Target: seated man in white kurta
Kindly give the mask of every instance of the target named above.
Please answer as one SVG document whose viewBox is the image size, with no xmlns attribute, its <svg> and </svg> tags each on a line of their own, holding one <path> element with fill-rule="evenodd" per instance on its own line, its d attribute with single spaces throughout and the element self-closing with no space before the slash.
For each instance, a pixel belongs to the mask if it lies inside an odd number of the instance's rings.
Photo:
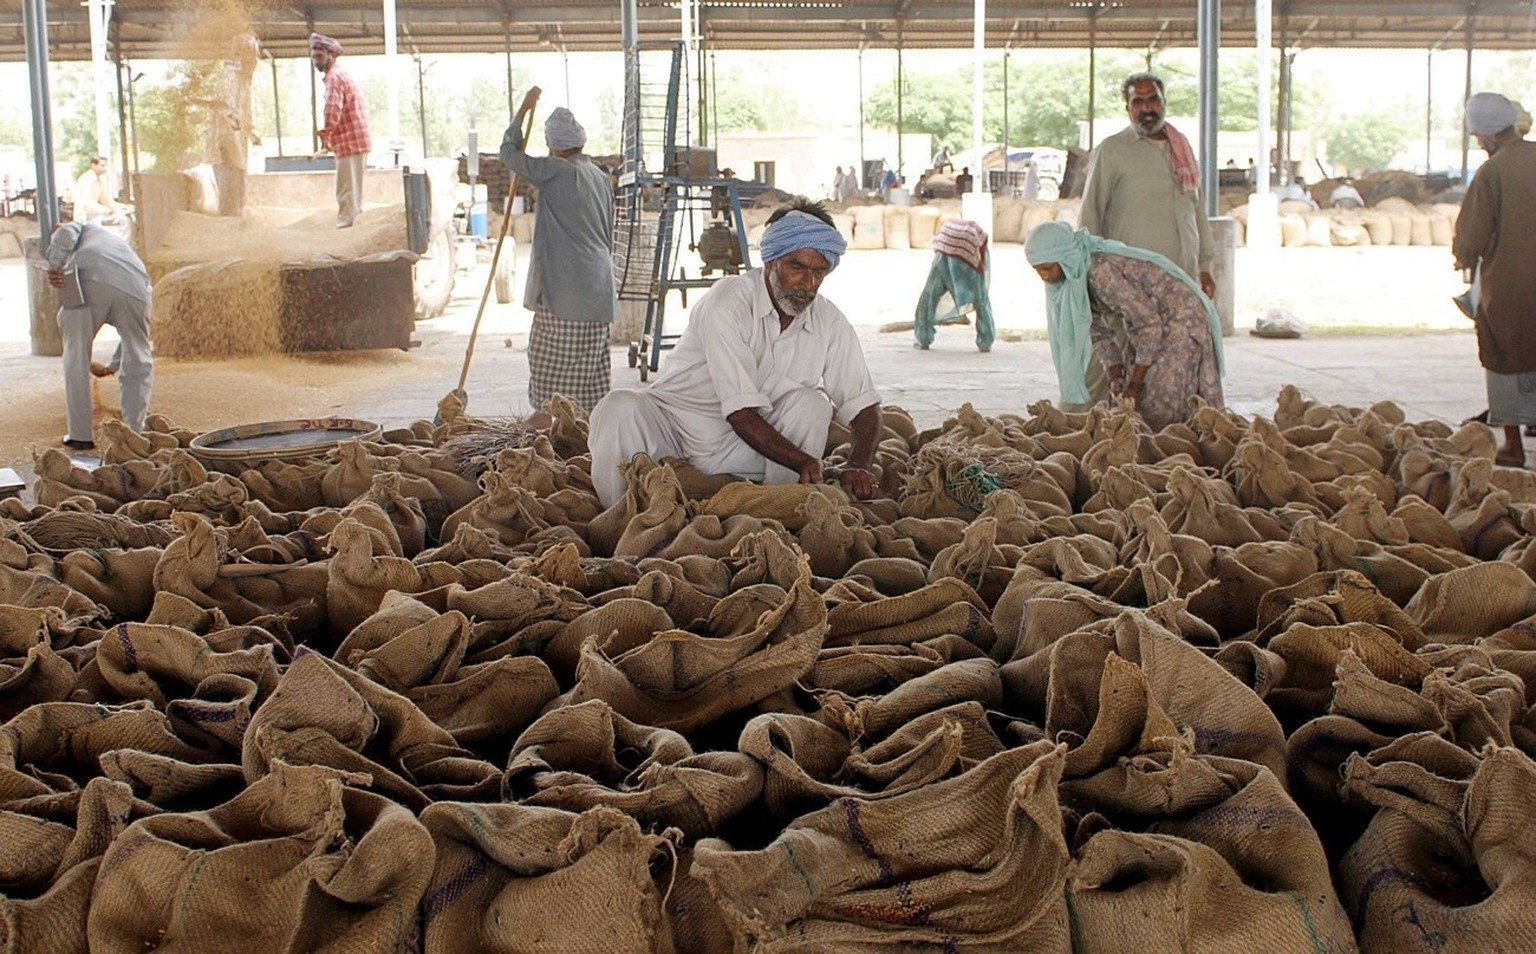
<svg viewBox="0 0 1536 954">
<path fill-rule="evenodd" d="M 760 242 L 764 267 L 721 279 L 692 307 L 689 322 L 660 376 L 649 389 L 612 390 L 591 413 L 589 440 L 594 484 L 603 506 L 613 506 L 626 492 L 619 466 L 638 453 L 684 459 L 706 474 L 733 474 L 769 484 L 820 483 L 825 478 L 822 458 L 833 413 L 853 431 L 852 453 L 839 478 L 847 491 L 864 500 L 874 495 L 876 485 L 870 467 L 881 430 L 881 405 L 854 329 L 837 307 L 817 294 L 822 281 L 837 265 L 847 246 L 820 204 L 802 200 L 773 214 Z"/>
</svg>

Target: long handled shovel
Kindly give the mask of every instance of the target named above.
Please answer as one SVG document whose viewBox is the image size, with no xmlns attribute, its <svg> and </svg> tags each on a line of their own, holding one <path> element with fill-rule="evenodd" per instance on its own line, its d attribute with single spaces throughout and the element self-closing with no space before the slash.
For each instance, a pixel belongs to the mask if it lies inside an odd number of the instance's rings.
<svg viewBox="0 0 1536 954">
<path fill-rule="evenodd" d="M 516 195 L 520 179 L 514 174 L 511 179 L 500 231 L 494 249 L 489 272 L 472 328 L 457 385 L 455 391 L 467 407 L 468 397 L 465 386 L 481 322 L 494 285 L 499 260 L 510 226 L 512 198 Z M 522 142 L 526 145 L 531 134 L 534 111 L 531 107 L 525 117 L 522 131 Z"/>
</svg>

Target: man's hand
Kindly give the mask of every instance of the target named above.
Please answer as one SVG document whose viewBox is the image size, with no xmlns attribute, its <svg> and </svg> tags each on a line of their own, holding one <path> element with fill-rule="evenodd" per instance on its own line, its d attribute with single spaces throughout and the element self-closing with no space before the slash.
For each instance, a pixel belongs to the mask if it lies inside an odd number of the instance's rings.
<svg viewBox="0 0 1536 954">
<path fill-rule="evenodd" d="M 50 286 L 57 289 L 63 287 L 63 273 L 62 269 L 56 268 L 49 268 L 47 273 L 48 275 L 48 282 Z"/>
<path fill-rule="evenodd" d="M 116 373 L 106 365 L 95 361 L 90 362 L 90 372 L 92 376 L 99 378 L 110 377 Z"/>
<path fill-rule="evenodd" d="M 1202 290 L 1206 296 L 1214 301 L 1216 290 L 1216 285 L 1213 275 L 1208 271 L 1202 271 L 1199 276 L 1199 283 Z"/>
<path fill-rule="evenodd" d="M 853 466 L 843 468 L 840 474 L 840 482 L 844 489 L 858 499 L 865 500 L 872 499 L 875 495 L 877 487 L 873 473 L 866 468 Z"/>
<path fill-rule="evenodd" d="M 823 461 L 819 459 L 810 458 L 798 468 L 800 484 L 819 484 L 824 482 L 825 477 Z"/>
<path fill-rule="evenodd" d="M 528 90 L 519 107 L 517 115 L 520 117 L 524 115 L 535 107 L 541 94 L 541 88 L 537 86 L 533 86 Z"/>
</svg>

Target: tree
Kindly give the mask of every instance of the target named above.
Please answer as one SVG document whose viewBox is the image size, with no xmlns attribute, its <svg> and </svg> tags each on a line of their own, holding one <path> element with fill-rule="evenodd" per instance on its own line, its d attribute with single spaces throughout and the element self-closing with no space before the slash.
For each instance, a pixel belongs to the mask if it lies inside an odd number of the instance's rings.
<svg viewBox="0 0 1536 954">
<path fill-rule="evenodd" d="M 1342 171 L 1366 172 L 1388 168 L 1403 151 L 1414 132 L 1414 127 L 1400 117 L 1402 113 L 1392 114 L 1373 112 L 1341 117 L 1326 129 L 1325 136 L 1328 158 Z"/>
</svg>

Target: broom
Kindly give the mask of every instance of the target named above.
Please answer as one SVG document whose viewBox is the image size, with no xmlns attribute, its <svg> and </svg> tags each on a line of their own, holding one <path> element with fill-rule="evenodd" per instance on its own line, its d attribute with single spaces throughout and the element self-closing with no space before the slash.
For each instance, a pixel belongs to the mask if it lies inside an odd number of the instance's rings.
<svg viewBox="0 0 1536 954">
<path fill-rule="evenodd" d="M 454 391 L 467 408 L 468 398 L 465 386 L 481 322 L 494 285 L 499 259 L 509 230 L 511 201 L 520 183 L 515 173 L 510 182 L 500 231 L 494 249 L 490 268 L 473 324 L 457 385 Z M 527 111 L 522 129 L 522 141 L 526 149 L 531 132 L 534 109 L 541 91 L 538 87 L 532 87 L 525 100 Z"/>
</svg>

